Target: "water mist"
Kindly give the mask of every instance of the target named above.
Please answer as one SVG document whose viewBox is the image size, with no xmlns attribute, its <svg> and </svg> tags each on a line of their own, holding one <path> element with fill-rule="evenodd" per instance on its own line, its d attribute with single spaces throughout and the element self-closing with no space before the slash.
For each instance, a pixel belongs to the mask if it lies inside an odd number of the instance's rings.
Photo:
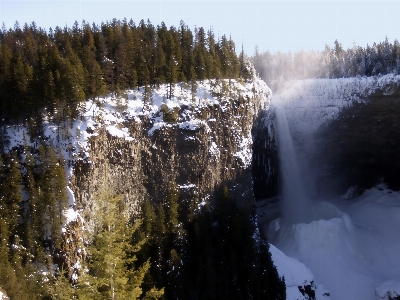
<svg viewBox="0 0 400 300">
<path fill-rule="evenodd" d="M 308 211 L 311 202 L 308 196 L 307 197 L 303 182 L 297 155 L 293 144 L 293 140 L 290 132 L 285 110 L 283 106 L 278 103 L 275 106 L 276 122 L 278 137 L 278 145 L 280 165 L 280 170 L 282 186 L 282 211 L 284 223 L 293 224 L 303 222 L 307 219 Z"/>
</svg>

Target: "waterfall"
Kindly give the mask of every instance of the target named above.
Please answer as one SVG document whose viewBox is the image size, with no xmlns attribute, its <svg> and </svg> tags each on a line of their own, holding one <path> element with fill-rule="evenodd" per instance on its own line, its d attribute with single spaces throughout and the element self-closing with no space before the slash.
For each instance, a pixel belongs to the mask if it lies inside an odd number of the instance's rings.
<svg viewBox="0 0 400 300">
<path fill-rule="evenodd" d="M 307 218 L 307 213 L 310 201 L 306 195 L 306 192 L 303 184 L 301 171 L 299 166 L 298 159 L 290 132 L 288 123 L 284 107 L 278 103 L 275 107 L 276 121 L 278 140 L 278 146 L 280 165 L 280 171 L 282 187 L 282 206 L 283 222 L 290 224 L 299 223 L 303 221 Z"/>
</svg>

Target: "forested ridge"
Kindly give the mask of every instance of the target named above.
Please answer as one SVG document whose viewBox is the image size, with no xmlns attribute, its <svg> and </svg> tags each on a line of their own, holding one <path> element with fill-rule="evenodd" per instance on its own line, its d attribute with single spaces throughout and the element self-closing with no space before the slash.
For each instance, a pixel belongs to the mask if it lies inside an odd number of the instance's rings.
<svg viewBox="0 0 400 300">
<path fill-rule="evenodd" d="M 174 84 L 179 81 L 201 80 L 213 78 L 238 78 L 241 68 L 233 41 L 224 35 L 216 37 L 211 28 L 207 31 L 202 27 L 191 30 L 182 21 L 177 29 L 173 25 L 169 28 L 163 23 L 157 26 L 143 20 L 136 24 L 132 21 L 114 19 L 100 25 L 75 22 L 72 28 L 65 27 L 46 30 L 37 27 L 34 22 L 20 27 L 17 22 L 12 29 L 7 30 L 4 24 L 0 36 L 0 83 L 1 119 L 7 122 L 25 122 L 37 112 L 45 109 L 52 115 L 61 111 L 63 117 L 76 117 L 79 113 L 79 103 L 89 98 L 93 98 L 106 93 L 141 86 L 148 92 L 150 87 L 164 83 Z"/>
<path fill-rule="evenodd" d="M 270 87 L 274 87 L 274 81 L 313 78 L 336 78 L 362 76 L 374 76 L 392 73 L 396 74 L 400 74 L 400 44 L 396 39 L 392 44 L 387 37 L 384 41 L 363 47 L 355 45 L 351 48 L 345 50 L 339 41 L 335 40 L 333 47 L 326 45 L 324 51 L 311 51 L 303 50 L 292 53 L 290 52 L 286 53 L 282 52 L 272 53 L 268 51 L 259 53 L 257 46 L 251 60 L 260 77 L 267 82 Z"/>
<path fill-rule="evenodd" d="M 237 207 L 226 185 L 215 190 L 215 202 L 201 207 L 188 205 L 181 197 L 175 183 L 166 188 L 164 199 L 151 199 L 143 203 L 139 214 L 135 218 L 126 216 L 123 200 L 108 190 L 107 182 L 95 198 L 93 218 L 98 223 L 93 233 L 82 233 L 82 220 L 77 218 L 67 224 L 65 212 L 69 207 L 65 173 L 65 162 L 60 149 L 55 148 L 43 136 L 42 121 L 47 121 L 59 126 L 63 122 L 65 128 L 83 113 L 83 102 L 90 98 L 95 99 L 108 93 L 120 94 L 126 88 L 141 89 L 144 101 L 151 101 L 152 88 L 162 84 L 170 85 L 167 97 L 171 97 L 175 82 L 185 82 L 193 86 L 197 80 L 239 78 L 244 81 L 252 76 L 242 52 L 238 57 L 233 41 L 224 35 L 216 37 L 211 29 L 206 31 L 201 27 L 191 31 L 182 21 L 179 28 L 156 25 L 141 20 L 137 26 L 133 21 L 115 20 L 100 25 L 75 22 L 74 26 L 45 31 L 34 23 L 20 27 L 17 22 L 9 31 L 3 26 L 0 35 L 0 126 L 0 251 L 0 285 L 12 299 L 272 299 L 285 299 L 285 283 L 279 276 L 272 262 L 267 244 L 258 231 L 251 209 Z M 6 127 L 27 127 L 25 144 L 4 153 Z M 73 251 L 81 258 L 73 265 L 67 264 Z"/>
</svg>

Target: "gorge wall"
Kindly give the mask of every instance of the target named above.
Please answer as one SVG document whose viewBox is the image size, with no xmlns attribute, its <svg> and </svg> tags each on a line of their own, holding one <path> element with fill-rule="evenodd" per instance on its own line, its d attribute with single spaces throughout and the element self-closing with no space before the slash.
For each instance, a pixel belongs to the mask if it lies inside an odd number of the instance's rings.
<svg viewBox="0 0 400 300">
<path fill-rule="evenodd" d="M 254 195 L 252 180 L 252 157 L 253 135 L 259 136 L 258 121 L 264 118 L 268 112 L 271 95 L 269 88 L 261 80 L 255 79 L 245 84 L 232 82 L 227 96 L 213 94 L 212 87 L 197 87 L 201 94 L 200 105 L 195 106 L 187 103 L 176 105 L 168 104 L 168 112 L 166 107 L 151 114 L 124 118 L 122 123 L 115 122 L 91 125 L 85 130 L 93 135 L 88 138 L 87 149 L 87 157 L 76 162 L 71 180 L 71 188 L 75 195 L 75 206 L 90 228 L 94 201 L 100 188 L 106 183 L 113 192 L 121 195 L 132 213 L 138 213 L 138 207 L 146 198 L 155 202 L 161 202 L 173 183 L 179 189 L 181 201 L 197 205 L 213 198 L 215 192 L 223 184 L 228 186 L 233 197 L 242 205 L 253 207 Z M 107 124 L 122 128 L 129 137 L 120 136 L 108 128 Z"/>
<path fill-rule="evenodd" d="M 321 164 L 326 171 L 320 174 L 318 184 L 324 189 L 338 190 L 343 193 L 350 186 L 356 186 L 360 190 L 371 187 L 382 182 L 386 183 L 391 189 L 400 190 L 399 174 L 400 166 L 400 86 L 397 82 L 390 94 L 380 89 L 369 95 L 366 103 L 359 103 L 342 111 L 339 118 L 317 131 L 315 135 L 317 154 L 316 160 Z"/>
<path fill-rule="evenodd" d="M 291 133 L 301 165 L 303 180 L 307 181 L 308 188 L 313 197 L 337 196 L 345 193 L 347 189 L 356 185 L 360 191 L 382 182 L 386 182 L 392 189 L 399 189 L 400 183 L 398 176 L 399 165 L 400 117 L 400 75 L 389 74 L 384 76 L 334 79 L 311 79 L 286 82 L 284 87 L 273 95 L 272 103 L 282 102 L 286 111 Z M 272 123 L 275 112 L 271 111 Z"/>
<path fill-rule="evenodd" d="M 258 200 L 274 197 L 280 193 L 280 179 L 274 111 L 270 109 L 271 93 L 268 87 L 257 79 L 240 92 L 236 82 L 232 87 L 231 97 L 211 96 L 213 87 L 209 87 L 208 96 L 204 96 L 207 88 L 198 88 L 199 99 L 204 99 L 203 104 L 195 108 L 182 104 L 172 109 L 176 118 L 173 122 L 164 122 L 162 126 L 157 122 L 166 118 L 160 110 L 151 116 L 146 115 L 133 118 L 125 118 L 120 126 L 126 128 L 130 138 L 119 137 L 100 125 L 93 127 L 97 134 L 89 138 L 89 158 L 77 161 L 71 182 L 76 198 L 76 208 L 81 211 L 86 220 L 90 220 L 93 200 L 102 183 L 107 182 L 115 193 L 122 194 L 131 211 L 137 212 L 139 204 L 146 198 L 161 202 L 172 182 L 179 188 L 182 201 L 194 201 L 198 204 L 211 197 L 221 184 L 227 184 L 235 198 L 252 206 L 254 198 Z M 274 97 L 280 97 L 295 108 L 290 109 L 288 119 L 297 148 L 301 155 L 305 148 L 311 148 L 312 173 L 317 175 L 314 183 L 316 191 L 342 193 L 353 184 L 368 186 L 382 179 L 387 181 L 392 187 L 396 187 L 396 158 L 398 154 L 398 140 L 399 80 L 396 76 L 388 75 L 377 78 L 356 78 L 325 80 L 306 80 L 290 83 L 284 90 L 278 91 Z"/>
</svg>

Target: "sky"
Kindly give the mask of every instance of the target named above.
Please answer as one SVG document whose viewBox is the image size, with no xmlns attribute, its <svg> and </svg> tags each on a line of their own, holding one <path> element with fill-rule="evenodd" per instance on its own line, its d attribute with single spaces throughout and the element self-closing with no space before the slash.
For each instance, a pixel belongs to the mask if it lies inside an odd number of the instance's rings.
<svg viewBox="0 0 400 300">
<path fill-rule="evenodd" d="M 238 52 L 243 47 L 246 54 L 252 55 L 257 44 L 259 51 L 282 52 L 306 50 L 322 51 L 326 44 L 332 47 L 335 40 L 339 41 L 345 49 L 351 48 L 354 44 L 364 46 L 383 41 L 387 35 L 390 42 L 400 38 L 400 1 L 358 1 L 330 0 L 308 1 L 297 0 L 287 1 L 278 1 L 266 0 L 262 1 L 224 0 L 205 1 L 195 0 L 149 0 L 145 1 L 131 0 L 62 0 L 0 0 L 0 24 L 5 24 L 7 29 L 12 28 L 17 20 L 21 26 L 34 22 L 40 27 L 47 30 L 51 27 L 71 27 L 76 20 L 80 25 L 83 19 L 90 24 L 110 21 L 114 18 L 132 20 L 137 24 L 142 20 L 150 20 L 155 27 L 163 21 L 167 27 L 173 26 L 178 27 L 182 19 L 193 30 L 195 26 L 213 30 L 216 36 L 225 35 L 233 39 Z"/>
</svg>

